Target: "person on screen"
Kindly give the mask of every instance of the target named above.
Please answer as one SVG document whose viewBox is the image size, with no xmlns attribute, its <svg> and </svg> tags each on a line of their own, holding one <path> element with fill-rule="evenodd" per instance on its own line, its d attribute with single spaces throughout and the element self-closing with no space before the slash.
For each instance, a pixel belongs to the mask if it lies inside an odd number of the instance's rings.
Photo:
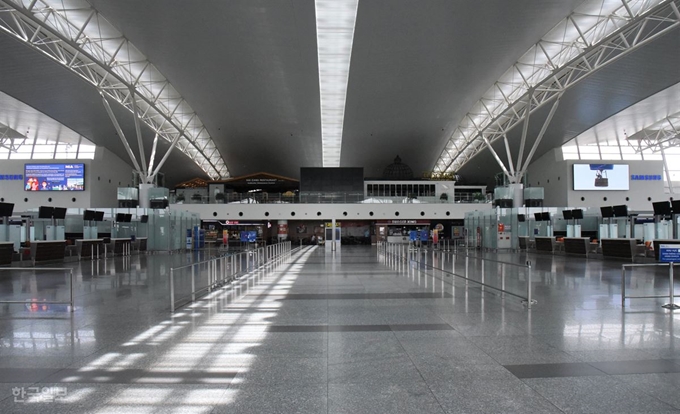
<svg viewBox="0 0 680 414">
<path fill-rule="evenodd" d="M 40 190 L 43 191 L 45 191 L 50 190 L 50 189 L 47 182 L 44 180 L 43 179 Z"/>
<path fill-rule="evenodd" d="M 38 191 L 39 189 L 39 182 L 37 178 L 32 177 L 28 179 L 26 189 L 30 191 Z"/>
</svg>

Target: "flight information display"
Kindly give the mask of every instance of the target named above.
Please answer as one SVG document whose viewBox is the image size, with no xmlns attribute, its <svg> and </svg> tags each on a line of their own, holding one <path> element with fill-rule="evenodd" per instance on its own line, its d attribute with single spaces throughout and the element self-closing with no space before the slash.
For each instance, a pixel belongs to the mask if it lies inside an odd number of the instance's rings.
<svg viewBox="0 0 680 414">
<path fill-rule="evenodd" d="M 25 170 L 24 179 L 26 191 L 84 191 L 84 164 L 25 164 Z"/>
</svg>

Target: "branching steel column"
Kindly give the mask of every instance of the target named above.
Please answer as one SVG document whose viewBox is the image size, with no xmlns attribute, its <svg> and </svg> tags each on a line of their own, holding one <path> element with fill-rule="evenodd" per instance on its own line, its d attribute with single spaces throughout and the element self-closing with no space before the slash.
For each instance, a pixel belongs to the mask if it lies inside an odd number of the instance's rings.
<svg viewBox="0 0 680 414">
<path fill-rule="evenodd" d="M 487 147 L 491 152 L 493 156 L 507 177 L 512 180 L 513 176 L 511 175 L 498 155 L 491 145 L 488 139 L 482 134 L 481 136 L 485 143 Z"/>
<path fill-rule="evenodd" d="M 155 134 L 152 146 L 152 150 L 148 166 L 148 169 L 149 175 L 153 170 L 155 159 L 157 146 L 159 137 L 158 134 Z M 148 178 L 150 179 L 150 175 Z"/>
<path fill-rule="evenodd" d="M 529 114 L 553 100 L 560 94 L 591 74 L 674 29 L 680 25 L 679 0 L 662 0 L 645 2 L 627 9 L 635 12 L 631 16 L 625 11 L 631 1 L 623 0 L 619 8 L 602 15 L 593 15 L 588 11 L 597 5 L 598 0 L 585 0 L 580 13 L 576 11 L 553 28 L 571 34 L 560 40 L 554 40 L 557 33 L 552 31 L 536 44 L 492 86 L 463 119 L 445 146 L 435 166 L 434 171 L 456 171 L 484 148 L 482 134 L 491 143 L 501 138 L 522 121 L 526 114 L 516 108 L 528 105 Z M 561 27 L 574 28 L 573 35 Z M 477 119 L 476 125 L 471 125 L 468 119 Z M 454 155 L 445 150 L 456 148 Z M 549 50 L 544 45 L 556 46 Z"/>
<path fill-rule="evenodd" d="M 517 177 L 520 181 L 525 174 L 536 150 L 538 147 L 556 111 L 560 101 L 562 94 L 560 94 L 555 101 L 533 145 L 524 163 L 520 168 L 520 171 Z"/>
<path fill-rule="evenodd" d="M 144 174 L 140 167 L 138 162 L 115 116 L 104 94 L 101 93 L 103 103 L 107 113 L 109 116 L 130 158 L 133 163 L 136 170 L 140 175 Z"/>
<path fill-rule="evenodd" d="M 147 167 L 146 163 L 141 130 L 138 111 L 135 94 L 134 92 L 134 88 L 130 87 L 130 97 L 132 102 L 134 122 L 140 157 L 141 164 L 142 168 L 142 172 L 146 178 L 148 175 Z"/>
<path fill-rule="evenodd" d="M 523 156 L 527 137 L 529 121 L 531 112 L 531 107 L 530 103 L 531 99 L 531 95 L 529 101 L 526 107 L 525 112 L 524 121 L 520 146 L 517 163 L 517 168 L 520 169 L 523 161 Z"/>
<path fill-rule="evenodd" d="M 177 135 L 175 139 L 171 144 L 171 145 L 161 160 L 158 164 L 156 168 L 153 172 L 149 177 L 150 180 L 154 180 L 152 179 L 157 175 L 161 168 L 167 160 L 172 151 L 175 147 L 181 135 Z"/>
<path fill-rule="evenodd" d="M 182 151 L 212 177 L 229 177 L 229 172 L 218 152 L 212 151 L 215 145 L 193 110 L 158 70 L 144 57 L 138 58 L 141 53 L 86 0 L 71 0 L 64 2 L 45 0 L 33 0 L 27 7 L 22 0 L 0 0 L 0 30 L 12 36 L 64 66 L 120 103 L 131 112 L 135 112 L 134 105 L 138 106 L 136 115 L 162 138 L 170 142 L 180 142 L 174 139 L 178 134 L 185 142 Z M 169 105 L 181 104 L 182 110 L 169 114 Z M 120 38 L 117 49 L 111 44 Z M 191 120 L 191 126 L 187 128 L 186 119 Z M 207 150 L 206 142 L 211 144 Z"/>
</svg>

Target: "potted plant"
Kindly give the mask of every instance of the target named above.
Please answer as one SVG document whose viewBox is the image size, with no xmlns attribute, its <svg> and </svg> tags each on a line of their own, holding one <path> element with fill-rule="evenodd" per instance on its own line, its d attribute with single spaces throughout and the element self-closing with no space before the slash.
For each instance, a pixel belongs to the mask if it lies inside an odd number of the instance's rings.
<svg viewBox="0 0 680 414">
<path fill-rule="evenodd" d="M 447 202 L 448 200 L 448 194 L 446 193 L 442 193 L 440 196 L 440 201 L 443 202 Z"/>
<path fill-rule="evenodd" d="M 475 201 L 480 202 L 484 202 L 486 199 L 485 195 L 483 193 L 479 192 L 478 193 L 474 193 L 473 198 Z"/>
<path fill-rule="evenodd" d="M 185 200 L 185 196 L 183 193 L 176 196 L 176 203 L 179 204 L 183 204 Z"/>
<path fill-rule="evenodd" d="M 223 192 L 219 192 L 215 194 L 215 199 L 217 203 L 224 203 L 225 199 L 225 195 Z"/>
<path fill-rule="evenodd" d="M 200 202 L 202 201 L 202 197 L 200 193 L 194 193 L 193 195 L 192 193 L 191 200 L 194 202 Z"/>
</svg>

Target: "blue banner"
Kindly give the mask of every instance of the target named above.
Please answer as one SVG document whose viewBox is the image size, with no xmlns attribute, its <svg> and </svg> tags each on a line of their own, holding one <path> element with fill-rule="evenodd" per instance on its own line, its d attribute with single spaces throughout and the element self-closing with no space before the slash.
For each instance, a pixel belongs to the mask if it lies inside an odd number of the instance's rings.
<svg viewBox="0 0 680 414">
<path fill-rule="evenodd" d="M 659 250 L 659 261 L 666 263 L 672 262 L 673 263 L 680 263 L 680 245 L 675 245 L 661 244 Z"/>
</svg>

